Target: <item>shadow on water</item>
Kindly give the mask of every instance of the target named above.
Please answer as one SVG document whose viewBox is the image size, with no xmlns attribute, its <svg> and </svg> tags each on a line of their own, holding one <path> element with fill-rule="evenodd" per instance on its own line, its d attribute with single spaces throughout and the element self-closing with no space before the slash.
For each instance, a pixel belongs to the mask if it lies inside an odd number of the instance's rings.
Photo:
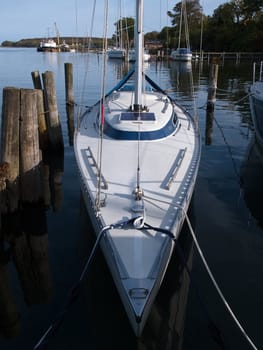
<svg viewBox="0 0 263 350">
<path fill-rule="evenodd" d="M 251 214 L 256 220 L 259 226 L 263 229 L 263 225 L 262 206 L 261 200 L 263 193 L 263 186 L 262 182 L 263 174 L 263 145 L 258 142 L 254 136 L 250 143 L 248 148 L 246 157 L 241 167 L 241 186 L 243 193 L 244 199 L 249 210 Z"/>
<path fill-rule="evenodd" d="M 0 333 L 7 337 L 12 337 L 18 334 L 21 320 L 14 296 L 11 290 L 9 279 L 10 279 L 8 265 L 11 260 L 13 261 L 24 296 L 24 300 L 28 306 L 35 304 L 47 303 L 50 299 L 52 294 L 52 284 L 49 265 L 48 244 L 48 240 L 45 207 L 32 207 L 28 206 L 15 213 L 4 215 L 2 222 L 2 230 L 0 244 L 0 320 Z"/>
<path fill-rule="evenodd" d="M 20 284 L 25 303 L 28 307 L 36 305 L 49 303 L 53 295 L 53 285 L 50 267 L 49 254 L 49 243 L 47 219 L 47 209 L 51 208 L 56 212 L 60 210 L 63 201 L 62 180 L 64 161 L 64 156 L 44 156 L 43 163 L 43 175 L 44 201 L 36 203 L 20 203 L 19 209 L 14 212 L 10 212 L 2 215 L 1 220 L 0 245 L 0 335 L 9 338 L 16 337 L 21 331 L 21 325 L 22 319 L 19 308 L 17 301 L 16 303 L 17 296 L 12 290 L 11 283 L 13 279 L 13 272 L 9 269 L 12 262 Z"/>
</svg>

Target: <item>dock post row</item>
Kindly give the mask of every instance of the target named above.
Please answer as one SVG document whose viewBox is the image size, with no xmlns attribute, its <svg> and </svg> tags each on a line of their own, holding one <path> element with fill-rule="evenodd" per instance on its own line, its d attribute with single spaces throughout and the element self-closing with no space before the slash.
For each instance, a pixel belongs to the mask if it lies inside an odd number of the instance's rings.
<svg viewBox="0 0 263 350">
<path fill-rule="evenodd" d="M 49 70 L 42 74 L 42 80 L 39 71 L 35 71 L 31 73 L 34 89 L 11 87 L 3 87 L 2 115 L 0 167 L 0 214 L 12 213 L 21 207 L 21 203 L 39 203 L 43 201 L 45 197 L 43 179 L 45 178 L 43 168 L 43 160 L 45 154 L 60 155 L 64 156 L 64 148 L 63 137 L 59 113 L 58 112 L 54 73 Z M 71 64 L 67 64 L 66 75 L 65 80 L 69 82 L 66 85 L 67 104 L 72 105 L 74 102 L 72 70 Z"/>
</svg>

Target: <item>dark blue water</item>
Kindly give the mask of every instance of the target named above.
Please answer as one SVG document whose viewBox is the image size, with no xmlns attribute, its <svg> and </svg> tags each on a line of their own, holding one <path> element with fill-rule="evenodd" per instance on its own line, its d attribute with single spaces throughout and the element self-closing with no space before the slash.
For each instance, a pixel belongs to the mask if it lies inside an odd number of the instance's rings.
<svg viewBox="0 0 263 350">
<path fill-rule="evenodd" d="M 71 145 L 72 135 L 68 127 L 65 101 L 64 62 L 73 62 L 75 95 L 77 105 L 90 105 L 99 97 L 100 89 L 102 56 L 76 53 L 40 53 L 33 49 L 6 49 L 0 48 L 0 97 L 2 103 L 2 89 L 6 86 L 32 88 L 31 72 L 37 70 L 41 73 L 50 70 L 55 74 L 59 112 L 62 124 L 65 149 L 64 158 L 55 160 L 50 166 L 50 201 L 46 209 L 28 208 L 14 216 L 4 219 L 5 228 L 0 235 L 0 350 L 32 349 L 53 321 L 62 318 L 60 313 L 64 311 L 71 288 L 76 284 L 94 242 L 93 231 L 81 200 L 73 149 Z M 261 278 L 263 267 L 262 194 L 263 149 L 253 141 L 253 129 L 247 96 L 247 89 L 252 79 L 252 62 L 225 62 L 219 66 L 218 89 L 214 112 L 207 115 L 206 108 L 209 70 L 208 62 L 193 65 L 194 92 L 202 139 L 202 156 L 198 178 L 189 216 L 201 247 L 211 269 L 223 293 L 238 319 L 258 348 L 262 348 L 263 342 L 261 315 L 263 311 L 263 283 Z M 64 314 L 63 321 L 52 337 L 48 339 L 47 349 L 190 349 L 252 349 L 236 325 L 216 291 L 192 242 L 188 228 L 186 224 L 180 238 L 180 244 L 191 275 L 190 279 L 182 259 L 175 253 L 142 337 L 139 342 L 134 336 L 103 258 L 99 251 L 76 298 Z M 152 62 L 147 65 L 147 74 L 175 97 L 192 112 L 192 93 L 189 88 L 191 70 L 188 66 L 164 62 Z M 127 65 L 111 61 L 108 68 L 107 88 L 111 88 L 128 70 Z"/>
</svg>

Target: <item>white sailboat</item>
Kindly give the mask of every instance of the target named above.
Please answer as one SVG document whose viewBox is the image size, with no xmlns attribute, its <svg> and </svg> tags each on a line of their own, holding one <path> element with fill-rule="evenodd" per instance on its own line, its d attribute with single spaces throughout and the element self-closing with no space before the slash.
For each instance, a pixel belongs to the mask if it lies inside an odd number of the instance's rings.
<svg viewBox="0 0 263 350">
<path fill-rule="evenodd" d="M 124 49 L 123 42 L 123 37 L 122 18 L 122 0 L 119 0 L 120 16 L 120 20 L 116 23 L 117 27 L 116 36 L 116 44 L 114 47 L 110 48 L 107 50 L 108 58 L 113 59 L 119 59 L 123 60 L 126 59 L 127 55 L 127 51 L 125 47 Z"/>
<path fill-rule="evenodd" d="M 161 285 L 175 245 L 180 233 L 194 189 L 199 166 L 201 145 L 197 122 L 190 114 L 170 97 L 143 72 L 143 0 L 136 0 L 136 52 L 135 71 L 132 71 L 107 94 L 103 94 L 100 100 L 81 117 L 74 138 L 74 149 L 80 176 L 82 194 L 97 237 L 96 243 L 100 245 L 130 322 L 136 336 L 141 335 L 153 303 Z M 134 75 L 134 80 L 129 79 Z"/>
<path fill-rule="evenodd" d="M 187 41 L 188 35 L 187 15 L 186 10 L 186 5 L 185 0 L 182 0 L 181 5 L 180 20 L 179 27 L 178 46 L 175 51 L 174 49 L 171 53 L 170 57 L 172 60 L 179 61 L 184 61 L 188 62 L 192 60 L 192 52 L 190 48 L 189 42 L 187 43 L 187 47 L 181 47 L 182 24 L 184 23 L 186 42 Z"/>
</svg>

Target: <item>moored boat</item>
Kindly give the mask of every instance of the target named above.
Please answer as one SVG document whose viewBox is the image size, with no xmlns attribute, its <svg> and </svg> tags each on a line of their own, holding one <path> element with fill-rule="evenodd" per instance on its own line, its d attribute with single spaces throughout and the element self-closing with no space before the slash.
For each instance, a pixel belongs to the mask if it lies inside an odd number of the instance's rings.
<svg viewBox="0 0 263 350">
<path fill-rule="evenodd" d="M 119 59 L 124 60 L 126 57 L 126 50 L 122 48 L 117 48 L 115 47 L 107 50 L 108 58 L 113 59 Z"/>
<path fill-rule="evenodd" d="M 258 78 L 256 78 L 256 63 L 254 63 L 254 68 L 253 81 L 251 86 L 250 87 L 250 92 L 249 96 L 250 102 L 250 106 L 251 114 L 254 126 L 255 134 L 256 137 L 259 142 L 263 145 L 263 85 L 262 74 L 263 62 L 260 63 L 260 68 Z"/>
<path fill-rule="evenodd" d="M 186 48 L 177 48 L 176 50 L 172 51 L 170 56 L 172 60 L 181 61 L 188 61 L 188 62 L 192 60 L 192 51 L 190 49 Z"/>
<path fill-rule="evenodd" d="M 192 53 L 191 49 L 190 49 L 188 40 L 185 40 L 185 47 L 182 47 L 181 43 L 182 31 L 182 26 L 184 27 L 185 31 L 185 36 L 184 34 L 185 39 L 189 38 L 188 28 L 186 10 L 186 1 L 184 0 L 181 3 L 180 20 L 179 24 L 178 43 L 177 48 L 171 52 L 170 57 L 172 60 L 181 61 L 191 61 L 193 56 Z"/>
<path fill-rule="evenodd" d="M 48 39 L 40 42 L 39 46 L 37 47 L 37 51 L 44 52 L 56 52 L 58 49 L 57 43 L 52 39 Z"/>
<path fill-rule="evenodd" d="M 136 51 L 134 49 L 130 49 L 128 53 L 128 60 L 131 62 L 135 62 L 136 60 Z M 148 51 L 145 51 L 144 49 L 143 57 L 143 61 L 146 62 L 150 61 L 151 60 L 151 56 Z"/>
<path fill-rule="evenodd" d="M 74 151 L 80 175 L 80 184 L 84 201 L 96 234 L 109 268 L 136 337 L 141 335 L 153 303 L 161 285 L 175 245 L 182 228 L 194 189 L 200 161 L 201 144 L 197 121 L 181 106 L 175 101 L 143 72 L 143 0 L 136 0 L 136 59 L 135 70 L 130 71 L 109 93 L 102 93 L 100 100 L 86 111 L 80 119 L 74 136 Z"/>
</svg>

